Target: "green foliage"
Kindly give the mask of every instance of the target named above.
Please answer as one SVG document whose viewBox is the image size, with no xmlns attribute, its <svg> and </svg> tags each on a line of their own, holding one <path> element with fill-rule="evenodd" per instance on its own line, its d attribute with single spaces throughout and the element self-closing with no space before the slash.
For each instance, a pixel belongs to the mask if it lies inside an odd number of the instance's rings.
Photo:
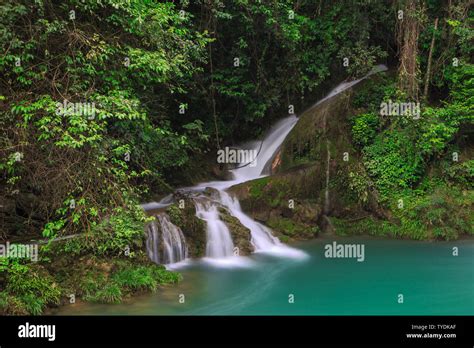
<svg viewBox="0 0 474 348">
<path fill-rule="evenodd" d="M 453 84 L 450 93 L 450 98 L 444 102 L 442 106 L 433 107 L 429 106 L 422 109 L 420 119 L 416 120 L 404 117 L 394 116 L 390 119 L 383 119 L 372 113 L 363 113 L 352 118 L 352 134 L 354 142 L 363 148 L 364 164 L 369 175 L 373 180 L 383 199 L 392 199 L 404 190 L 413 189 L 419 184 L 428 167 L 445 155 L 448 148 L 462 127 L 466 127 L 473 122 L 474 112 L 471 99 L 474 90 L 473 79 L 473 65 L 467 65 L 458 69 L 454 76 L 457 82 Z M 452 162 L 446 170 L 447 178 L 455 179 L 457 169 L 460 175 L 458 182 L 468 183 L 465 177 L 469 178 L 469 164 L 456 164 Z M 370 85 L 361 93 L 370 100 L 381 98 L 386 99 L 388 93 L 400 99 L 401 95 L 391 91 L 391 87 L 374 89 Z M 371 102 L 369 108 L 375 110 L 376 102 Z"/>
<path fill-rule="evenodd" d="M 80 280 L 80 284 L 78 286 L 79 290 L 79 294 L 82 295 L 85 300 L 87 300 L 94 297 L 97 292 L 103 287 L 106 281 L 106 276 L 103 274 L 95 270 L 89 270 L 84 274 L 83 274 Z"/>
<path fill-rule="evenodd" d="M 396 85 L 394 79 L 385 73 L 380 73 L 375 75 L 370 79 L 362 82 L 362 87 L 357 90 L 352 100 L 353 106 L 357 108 L 363 108 L 373 113 L 378 115 L 380 111 L 380 104 L 384 101 L 398 99 Z"/>
<path fill-rule="evenodd" d="M 170 218 L 174 225 L 181 226 L 183 225 L 183 217 L 181 209 L 177 206 L 176 205 L 172 205 L 167 208 L 167 212 L 170 217 Z"/>
<path fill-rule="evenodd" d="M 335 229 L 336 234 L 341 236 L 356 235 L 369 236 L 367 235 L 382 237 L 396 237 L 400 227 L 387 221 L 378 220 L 372 217 L 368 217 L 360 220 L 354 221 L 349 222 L 339 218 L 331 217 L 330 220 L 333 225 Z"/>
<path fill-rule="evenodd" d="M 59 304 L 61 292 L 54 280 L 44 269 L 36 265 L 30 265 L 19 263 L 19 260 L 1 259 L 0 269 L 6 276 L 6 286 L 0 297 L 0 309 L 7 314 L 21 314 L 38 315 L 42 313 L 46 306 Z"/>
<path fill-rule="evenodd" d="M 374 180 L 376 185 L 383 197 L 388 197 L 398 190 L 410 187 L 420 179 L 424 169 L 424 163 L 422 157 L 414 145 L 414 139 L 411 138 L 408 133 L 400 131 L 386 131 L 378 135 L 373 144 L 368 146 L 363 149 L 364 155 L 364 164 L 369 174 Z"/>
<path fill-rule="evenodd" d="M 451 122 L 446 119 L 446 110 L 441 108 L 426 108 L 422 115 L 424 120 L 420 124 L 420 135 L 417 140 L 417 146 L 423 155 L 427 157 L 434 155 L 438 155 L 442 154 L 446 147 L 453 138 L 459 128 L 455 122 Z"/>
<path fill-rule="evenodd" d="M 98 269 L 85 273 L 81 278 L 79 288 L 79 293 L 84 300 L 92 302 L 107 303 L 118 303 L 122 302 L 123 298 L 133 293 L 143 291 L 155 291 L 161 285 L 174 283 L 178 282 L 181 278 L 179 274 L 166 270 L 163 266 L 159 266 L 152 264 L 135 264 L 127 260 L 115 260 L 114 265 L 115 271 L 110 274 L 103 273 Z"/>
<path fill-rule="evenodd" d="M 162 284 L 175 283 L 180 280 L 180 275 L 176 273 L 168 271 L 162 266 L 151 265 L 153 266 L 128 267 L 118 271 L 113 275 L 113 279 L 120 287 L 128 289 L 132 291 L 137 291 L 144 290 L 155 291 L 158 285 Z"/>
<path fill-rule="evenodd" d="M 108 303 L 120 303 L 122 300 L 122 292 L 120 288 L 117 284 L 113 283 L 107 283 L 99 289 L 92 295 L 85 298 L 86 300 L 91 302 Z"/>
<path fill-rule="evenodd" d="M 156 283 L 149 269 L 144 267 L 132 269 L 126 269 L 118 272 L 114 274 L 114 281 L 121 286 L 130 288 L 131 289 L 139 289 L 141 290 L 146 289 L 152 291 L 156 291 Z"/>
<path fill-rule="evenodd" d="M 387 53 L 378 46 L 368 47 L 366 42 L 359 41 L 352 47 L 345 46 L 338 52 L 338 57 L 342 62 L 346 59 L 348 64 L 347 71 L 349 75 L 355 78 L 360 78 L 364 76 L 371 71 L 371 69 L 375 66 L 377 62 L 387 57 Z"/>
<path fill-rule="evenodd" d="M 417 196 L 412 194 L 401 196 L 404 202 L 404 209 L 393 209 L 401 223 L 400 235 L 405 235 L 417 239 L 424 239 L 430 237 L 447 240 L 457 239 L 460 234 L 473 234 L 474 228 L 474 220 L 471 213 L 474 203 L 474 196 L 472 191 L 464 192 L 454 187 L 449 187 L 441 186 L 435 188 L 431 194 Z"/>
<path fill-rule="evenodd" d="M 120 208 L 116 208 L 111 216 L 93 227 L 89 234 L 65 241 L 62 251 L 76 255 L 91 253 L 98 256 L 104 255 L 119 256 L 124 256 L 134 258 L 139 251 L 143 248 L 145 235 L 144 230 L 145 223 L 149 220 L 144 214 L 143 210 L 137 204 L 130 209 L 126 210 Z"/>
<path fill-rule="evenodd" d="M 22 273 L 11 272 L 9 275 L 7 290 L 8 291 L 15 294 L 21 298 L 25 296 L 38 297 L 43 299 L 44 301 L 43 305 L 47 303 L 58 303 L 60 292 L 56 287 L 53 281 L 50 277 L 45 277 L 33 271 L 20 272 Z"/>
<path fill-rule="evenodd" d="M 474 18 L 474 12 L 468 3 L 464 2 L 456 3 L 438 3 L 435 7 L 432 17 L 446 16 L 444 11 L 449 12 L 449 18 L 444 18 L 445 24 L 435 32 L 436 48 L 433 53 L 433 61 L 439 62 L 433 66 L 433 77 L 431 80 L 432 88 L 439 90 L 451 90 L 455 87 L 460 85 L 457 76 L 465 76 L 464 69 L 472 69 L 472 40 L 474 36 L 474 31 L 472 25 Z M 431 19 L 430 28 L 421 37 L 420 42 L 420 46 L 424 48 L 424 53 L 429 49 L 433 31 L 432 25 L 433 19 Z M 427 54 L 421 54 L 420 59 L 423 65 L 422 67 L 423 71 L 427 63 Z M 472 95 L 466 95 L 465 101 L 467 106 L 470 98 L 470 105 L 472 106 Z M 469 83 L 472 85 L 472 78 Z M 449 40 L 445 39 L 449 36 Z"/>
<path fill-rule="evenodd" d="M 201 151 L 207 144 L 209 136 L 203 122 L 198 119 L 177 119 L 178 115 L 170 113 L 176 95 L 185 93 L 206 59 L 207 34 L 194 28 L 190 16 L 182 17 L 175 3 L 70 1 L 57 6 L 48 0 L 31 3 L 23 0 L 15 3 L 1 4 L 0 46 L 6 54 L 0 57 L 0 72 L 7 87 L 1 97 L 0 122 L 5 131 L 0 138 L 0 186 L 1 196 L 16 190 L 38 194 L 43 199 L 40 218 L 44 224 L 43 235 L 50 238 L 58 235 L 88 232 L 105 219 L 116 225 L 116 235 L 125 240 L 105 247 L 103 251 L 121 247 L 132 238 L 123 236 L 136 227 L 116 219 L 112 208 L 135 202 L 137 196 L 146 192 L 149 186 L 169 191 L 169 184 L 178 168 L 188 165 L 191 151 Z M 15 160 L 17 152 L 21 154 L 21 160 Z M 69 16 L 73 7 L 75 18 Z"/>
<path fill-rule="evenodd" d="M 352 133 L 353 141 L 358 145 L 362 147 L 372 144 L 372 143 L 375 138 L 378 131 L 379 125 L 379 116 L 373 113 L 367 113 L 358 115 L 352 118 Z"/>
<path fill-rule="evenodd" d="M 351 191 L 356 195 L 357 199 L 360 203 L 364 204 L 368 203 L 369 197 L 369 187 L 370 185 L 369 178 L 358 171 L 350 171 L 348 175 L 348 181 L 349 179 L 348 185 Z"/>
<path fill-rule="evenodd" d="M 445 162 L 445 167 L 443 173 L 448 181 L 456 183 L 462 187 L 470 190 L 474 189 L 474 160 L 471 159 L 467 161 L 453 164 L 452 161 Z"/>
<path fill-rule="evenodd" d="M 471 213 L 474 205 L 474 196 L 472 191 L 461 190 L 457 187 L 447 187 L 443 181 L 435 182 L 431 179 L 427 179 L 427 186 L 423 182 L 424 190 L 405 190 L 397 196 L 393 196 L 387 203 L 394 216 L 390 221 L 377 220 L 371 217 L 356 221 L 347 222 L 341 219 L 331 218 L 338 234 L 343 235 L 365 235 L 386 236 L 398 238 L 408 238 L 418 240 L 430 239 L 451 240 L 457 239 L 461 235 L 472 235 L 474 230 L 474 219 Z M 402 207 L 398 204 L 402 202 Z"/>
<path fill-rule="evenodd" d="M 122 290 L 119 285 L 113 282 L 109 281 L 107 275 L 97 270 L 92 270 L 83 275 L 80 280 L 79 289 L 78 293 L 85 301 L 103 303 L 120 303 L 123 297 Z"/>
<path fill-rule="evenodd" d="M 132 250 L 136 247 L 140 247 L 142 246 L 145 216 L 138 206 L 134 211 L 130 212 L 117 209 L 115 214 L 111 216 L 109 220 L 98 225 L 97 230 L 92 233 L 97 236 L 102 240 L 97 241 L 97 245 L 99 253 L 123 252 L 127 247 Z M 133 250 L 129 256 L 133 257 Z"/>
<path fill-rule="evenodd" d="M 457 83 L 451 85 L 450 98 L 440 106 L 423 108 L 419 120 L 399 117 L 383 120 L 372 113 L 360 114 L 352 118 L 352 134 L 355 143 L 362 147 L 364 165 L 383 201 L 390 209 L 396 217 L 396 223 L 367 221 L 354 223 L 360 230 L 372 235 L 371 229 L 382 235 L 420 239 L 434 238 L 447 240 L 456 239 L 461 234 L 472 234 L 473 223 L 469 213 L 472 209 L 472 191 L 463 191 L 472 187 L 472 161 L 453 162 L 451 144 L 462 127 L 472 124 L 473 116 L 472 104 L 470 100 L 473 91 L 472 78 L 472 65 L 466 65 L 452 74 Z M 388 88 L 382 93 L 383 88 L 376 89 L 369 86 L 361 94 L 370 101 L 368 108 L 375 112 L 378 100 L 386 99 L 388 91 L 395 100 L 403 100 L 402 96 Z M 349 174 L 350 186 L 363 199 L 366 186 L 358 176 Z M 427 170 L 431 167 L 437 168 L 441 160 L 442 172 L 434 171 L 434 177 L 427 177 Z M 341 229 L 349 233 L 358 233 L 343 225 Z M 403 208 L 398 207 L 400 199 L 403 203 Z"/>
<path fill-rule="evenodd" d="M 220 1 L 203 7 L 214 20 L 216 27 L 215 36 L 217 43 L 211 45 L 213 69 L 211 78 L 216 92 L 215 96 L 220 134 L 223 139 L 234 139 L 237 128 L 240 134 L 251 136 L 259 135 L 264 125 L 288 111 L 288 104 L 293 104 L 299 113 L 298 101 L 303 96 L 311 96 L 332 75 L 341 80 L 347 77 L 347 71 L 343 71 L 339 56 L 340 51 L 350 51 L 354 62 L 349 73 L 357 74 L 370 69 L 372 64 L 383 55 L 378 47 L 379 40 L 373 28 L 381 24 L 389 26 L 393 20 L 388 7 L 375 3 L 369 5 L 358 1 L 350 1 L 350 3 L 302 1 L 295 7 L 294 1 L 284 1 L 271 2 L 250 2 L 246 1 L 232 2 L 223 6 Z M 239 67 L 234 67 L 234 58 L 239 58 L 240 63 Z M 353 42 L 357 43 L 355 48 L 360 50 L 353 57 L 354 47 Z M 373 13 L 375 17 L 367 17 L 367 11 Z"/>
</svg>

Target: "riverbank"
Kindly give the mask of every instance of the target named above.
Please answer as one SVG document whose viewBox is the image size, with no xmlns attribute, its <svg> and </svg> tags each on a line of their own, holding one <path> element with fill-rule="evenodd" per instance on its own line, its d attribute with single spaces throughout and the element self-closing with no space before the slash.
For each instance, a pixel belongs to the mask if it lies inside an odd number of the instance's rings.
<svg viewBox="0 0 474 348">
<path fill-rule="evenodd" d="M 164 266 L 153 263 L 148 257 L 145 247 L 146 242 L 145 225 L 148 221 L 138 204 L 134 209 L 124 210 L 117 210 L 115 214 L 99 225 L 94 226 L 89 233 L 84 233 L 72 238 L 61 239 L 44 244 L 38 244 L 38 260 L 34 262 L 18 258 L 0 258 L 1 283 L 5 284 L 0 293 L 0 313 L 6 315 L 42 315 L 46 310 L 79 300 L 88 302 L 117 303 L 135 294 L 147 291 L 154 291 L 163 284 L 176 283 L 181 279 L 179 274 L 166 270 Z"/>
<path fill-rule="evenodd" d="M 181 274 L 169 271 L 163 266 L 152 263 L 144 253 L 128 259 L 124 257 L 108 258 L 91 255 L 86 255 L 75 257 L 69 254 L 56 255 L 49 252 L 40 262 L 27 264 L 18 263 L 10 273 L 8 288 L 2 291 L 0 299 L 0 309 L 3 315 L 31 315 L 48 314 L 52 309 L 76 302 L 103 303 L 111 304 L 120 303 L 133 296 L 146 292 L 153 292 L 165 284 L 174 284 L 181 280 Z M 45 261 L 51 257 L 51 261 Z"/>
</svg>

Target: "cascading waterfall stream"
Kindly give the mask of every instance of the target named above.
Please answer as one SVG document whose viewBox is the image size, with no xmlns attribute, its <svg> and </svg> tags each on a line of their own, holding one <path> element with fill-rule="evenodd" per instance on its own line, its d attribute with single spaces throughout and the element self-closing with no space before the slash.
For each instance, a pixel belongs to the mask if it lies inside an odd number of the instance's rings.
<svg viewBox="0 0 474 348">
<path fill-rule="evenodd" d="M 154 221 L 150 223 L 149 223 L 147 229 L 148 227 L 148 234 L 146 243 L 148 256 L 152 261 L 156 263 L 160 263 L 159 250 L 160 238 L 160 234 L 159 230 L 155 221 Z"/>
<path fill-rule="evenodd" d="M 218 209 L 218 205 L 224 206 L 229 211 L 231 215 L 238 219 L 242 225 L 249 229 L 251 233 L 251 243 L 255 251 L 277 252 L 281 254 L 287 254 L 293 257 L 302 253 L 283 244 L 277 238 L 273 236 L 271 230 L 265 226 L 255 221 L 241 210 L 240 204 L 236 198 L 230 196 L 225 190 L 233 185 L 255 179 L 264 176 L 263 172 L 266 165 L 274 156 L 288 134 L 296 123 L 298 119 L 294 116 L 290 116 L 277 123 L 270 131 L 266 138 L 259 144 L 255 144 L 260 150 L 259 155 L 251 166 L 244 163 L 242 167 L 231 171 L 234 179 L 229 181 L 224 181 L 210 182 L 198 185 L 193 189 L 200 190 L 209 187 L 216 189 L 218 194 L 206 204 L 196 203 L 197 216 L 207 222 L 207 234 L 208 238 L 206 250 L 206 257 L 215 258 L 232 256 L 233 245 L 228 228 L 220 219 Z"/>
<path fill-rule="evenodd" d="M 218 191 L 218 195 L 212 199 L 205 200 L 195 199 L 196 209 L 196 216 L 207 223 L 207 234 L 206 257 L 214 259 L 229 259 L 233 254 L 233 243 L 229 229 L 221 219 L 219 212 L 219 207 L 225 207 L 244 226 L 251 231 L 251 243 L 255 252 L 271 252 L 292 257 L 305 257 L 304 253 L 281 243 L 272 233 L 270 229 L 254 220 L 242 211 L 239 201 L 235 197 L 231 197 L 225 190 L 234 185 L 266 176 L 265 170 L 271 162 L 283 142 L 298 120 L 296 116 L 292 115 L 277 122 L 262 141 L 251 144 L 251 150 L 258 152 L 257 158 L 251 163 L 241 163 L 241 167 L 230 171 L 233 176 L 233 180 L 205 182 L 193 187 L 185 188 L 180 190 L 191 192 L 200 192 L 209 187 Z M 184 239 L 176 238 L 177 235 L 182 236 L 182 232 L 173 230 L 172 237 L 163 237 L 166 251 L 164 255 L 170 255 L 165 259 L 175 263 L 183 259 L 183 252 L 178 255 L 173 251 L 181 249 L 184 244 Z M 375 73 L 387 70 L 385 66 L 381 65 L 375 67 L 371 72 L 361 79 L 342 83 L 335 88 L 325 97 L 316 103 L 313 107 L 346 90 Z M 329 207 L 329 170 L 330 152 L 328 143 L 327 149 L 328 155 L 325 200 L 325 209 Z M 151 241 L 160 239 L 155 235 L 158 231 L 152 227 L 149 236 L 150 247 L 148 252 L 152 255 L 157 255 L 157 250 L 153 249 L 154 245 Z M 170 234 L 169 219 L 160 219 L 162 234 Z M 162 200 L 158 203 L 148 203 L 145 207 L 164 207 L 170 204 L 170 197 L 166 197 L 166 201 Z M 163 221 L 167 221 L 164 226 Z M 177 246 L 172 245 L 177 242 Z"/>
<path fill-rule="evenodd" d="M 277 124 L 273 126 L 266 137 L 260 145 L 260 142 L 255 143 L 255 147 L 254 150 L 260 150 L 258 157 L 254 161 L 251 165 L 245 165 L 237 169 L 231 170 L 234 180 L 228 187 L 232 186 L 237 182 L 239 183 L 255 179 L 264 175 L 264 170 L 268 161 L 270 161 L 278 150 L 288 134 L 295 125 L 298 119 L 293 115 L 280 120 Z"/>
</svg>

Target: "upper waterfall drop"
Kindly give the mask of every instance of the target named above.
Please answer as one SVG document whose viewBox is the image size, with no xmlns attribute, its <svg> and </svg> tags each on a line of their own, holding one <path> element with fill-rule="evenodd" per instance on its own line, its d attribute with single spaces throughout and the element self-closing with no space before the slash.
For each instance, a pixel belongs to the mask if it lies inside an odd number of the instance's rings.
<svg viewBox="0 0 474 348">
<path fill-rule="evenodd" d="M 296 116 L 292 115 L 281 120 L 271 128 L 266 137 L 260 142 L 255 142 L 253 150 L 257 151 L 257 156 L 252 163 L 243 163 L 241 168 L 238 168 L 231 171 L 235 181 L 242 182 L 255 179 L 263 175 L 264 169 L 268 161 L 272 159 L 274 155 L 298 120 Z"/>
<path fill-rule="evenodd" d="M 227 188 L 233 185 L 258 178 L 270 174 L 264 173 L 267 163 L 272 160 L 287 136 L 296 124 L 298 119 L 294 114 L 278 121 L 270 130 L 262 141 L 254 142 L 253 150 L 257 151 L 258 155 L 254 161 L 256 163 L 243 163 L 241 167 L 230 171 L 233 175 L 234 180 L 229 182 Z M 385 65 L 377 65 L 367 74 L 363 77 L 359 79 L 347 82 L 343 82 L 330 91 L 327 95 L 312 106 L 313 107 L 341 93 L 374 74 L 380 72 L 388 70 Z"/>
</svg>

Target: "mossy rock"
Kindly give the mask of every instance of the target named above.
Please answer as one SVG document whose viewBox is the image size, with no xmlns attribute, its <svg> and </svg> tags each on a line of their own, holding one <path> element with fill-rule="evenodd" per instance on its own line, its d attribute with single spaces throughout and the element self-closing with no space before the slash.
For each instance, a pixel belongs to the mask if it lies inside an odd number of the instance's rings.
<svg viewBox="0 0 474 348">
<path fill-rule="evenodd" d="M 206 225 L 204 221 L 196 217 L 196 213 L 194 203 L 191 198 L 184 199 L 184 206 L 179 207 L 179 204 L 174 204 L 168 207 L 166 211 L 170 217 L 170 221 L 181 229 L 186 240 L 188 248 L 188 255 L 191 257 L 200 257 L 205 256 L 206 246 Z"/>
<path fill-rule="evenodd" d="M 309 239 L 313 238 L 317 236 L 319 232 L 319 228 L 316 224 L 312 225 L 307 225 L 298 221 L 291 219 L 283 217 L 272 217 L 267 221 L 267 225 L 275 231 L 277 235 L 282 241 L 287 242 L 294 240 Z M 287 237 L 282 239 L 282 236 Z"/>
<path fill-rule="evenodd" d="M 251 243 L 251 231 L 240 223 L 238 219 L 230 214 L 228 210 L 223 207 L 219 209 L 220 216 L 222 220 L 228 228 L 231 234 L 234 245 L 239 248 L 239 255 L 243 256 L 248 255 L 252 253 L 254 249 Z"/>
<path fill-rule="evenodd" d="M 307 199 L 313 194 L 317 194 L 311 186 L 311 179 L 313 172 L 317 168 L 307 168 L 299 170 L 258 179 L 237 185 L 231 188 L 230 192 L 239 198 L 242 209 L 253 218 L 265 224 L 274 230 L 282 242 L 288 242 L 293 240 L 314 238 L 318 233 L 318 222 L 322 213 L 322 206 L 319 199 Z"/>
</svg>

